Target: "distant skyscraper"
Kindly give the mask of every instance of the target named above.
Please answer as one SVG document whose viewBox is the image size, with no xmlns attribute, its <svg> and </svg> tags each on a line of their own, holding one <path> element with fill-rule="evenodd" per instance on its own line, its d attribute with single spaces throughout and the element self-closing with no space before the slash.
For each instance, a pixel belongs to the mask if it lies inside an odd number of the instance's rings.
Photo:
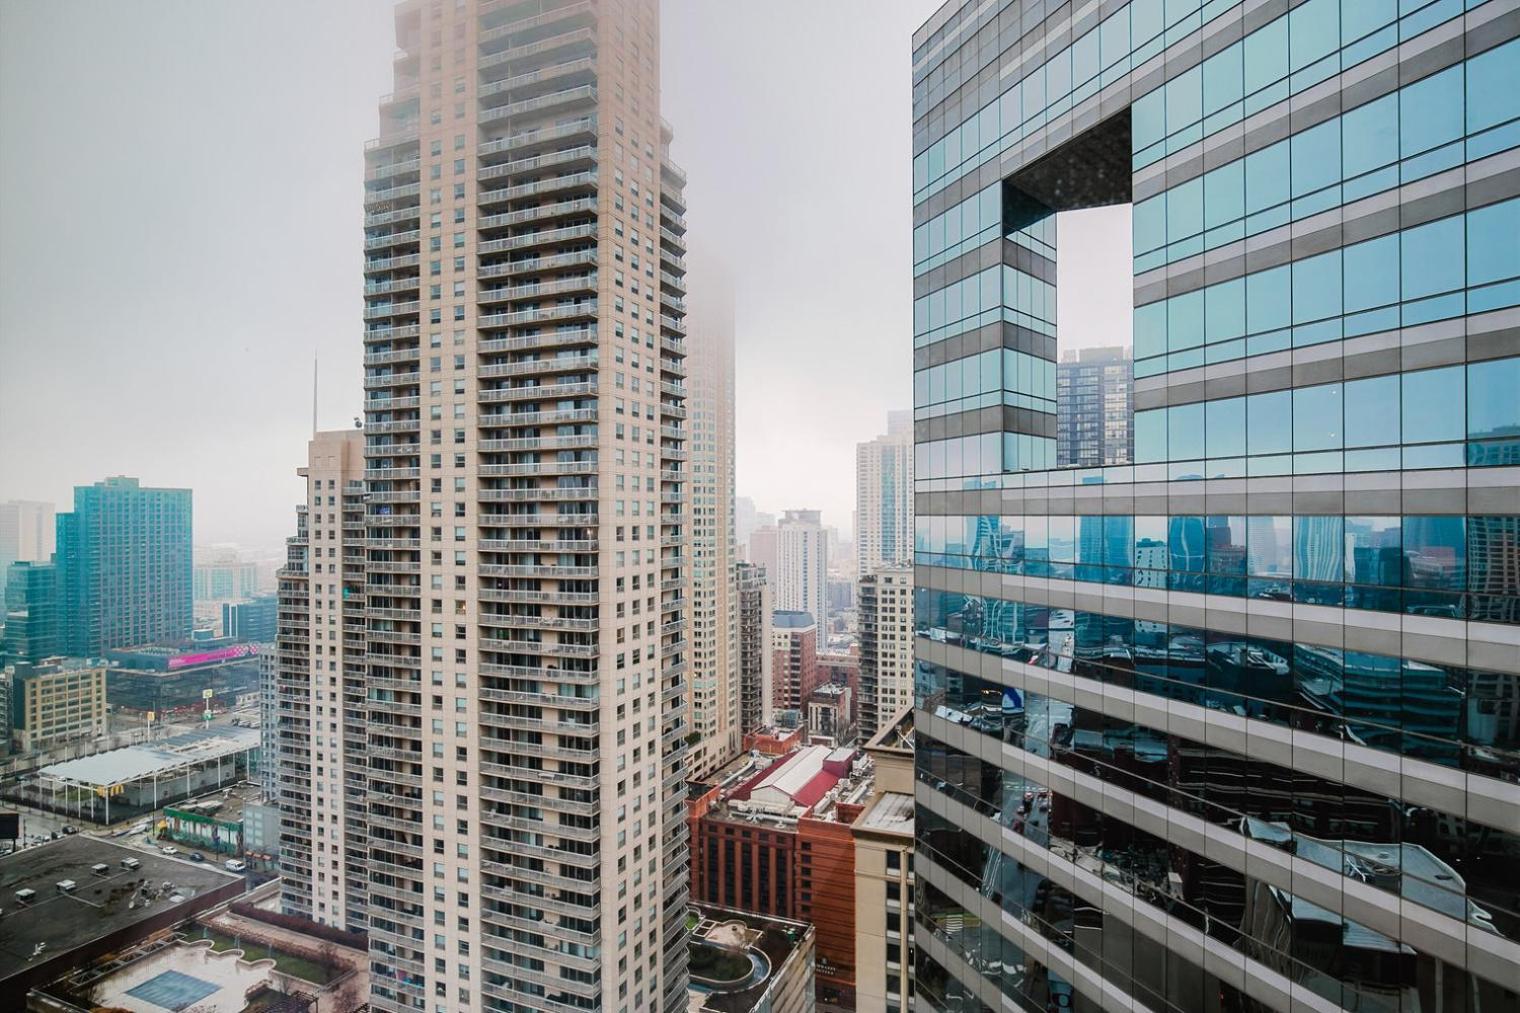
<svg viewBox="0 0 1520 1013">
<path fill-rule="evenodd" d="M 860 665 L 860 737 L 867 740 L 875 736 L 882 723 L 890 720 L 912 701 L 913 575 L 912 567 L 881 568 L 861 577 L 859 584 Z"/>
<path fill-rule="evenodd" d="M 192 497 L 189 489 L 143 488 L 135 478 L 113 477 L 90 486 L 75 487 L 74 511 L 57 516 L 57 553 L 61 646 L 66 655 L 95 658 L 108 649 L 181 641 L 189 637 L 192 627 Z"/>
<path fill-rule="evenodd" d="M 195 601 L 217 601 L 249 598 L 259 591 L 258 563 L 239 559 L 236 552 L 223 550 L 205 553 L 211 558 L 202 558 L 198 551 L 193 574 Z"/>
<path fill-rule="evenodd" d="M 221 608 L 223 636 L 242 641 L 255 642 L 274 642 L 276 629 L 277 603 L 277 594 L 261 594 L 243 602 L 224 602 Z"/>
<path fill-rule="evenodd" d="M 4 574 L 12 563 L 20 561 L 31 562 L 46 562 L 50 560 L 55 548 L 55 526 L 54 505 L 48 502 L 32 501 L 10 501 L 0 504 L 0 575 Z"/>
<path fill-rule="evenodd" d="M 819 510 L 786 510 L 777 528 L 777 545 L 774 588 L 774 601 L 777 609 L 808 612 L 821 629 L 825 629 L 828 615 L 827 594 L 828 554 L 826 530 L 822 527 Z"/>
<path fill-rule="evenodd" d="M 855 545 L 858 575 L 863 576 L 884 566 L 910 564 L 912 557 L 913 531 L 912 481 L 913 477 L 913 438 L 910 414 L 892 411 L 889 415 L 889 433 L 856 446 L 856 522 Z"/>
<path fill-rule="evenodd" d="M 778 531 L 774 523 L 759 525 L 751 531 L 748 541 L 747 561 L 759 567 L 764 573 L 774 589 L 776 585 L 776 578 L 778 558 Z"/>
<path fill-rule="evenodd" d="M 37 662 L 61 653 L 58 605 L 57 569 L 54 563 L 16 562 L 9 569 L 4 589 L 5 616 L 3 634 L 0 638 L 0 666 L 7 661 Z"/>
<path fill-rule="evenodd" d="M 691 588 L 689 615 L 691 632 L 688 720 L 697 737 L 690 761 L 691 777 L 702 777 L 736 757 L 740 747 L 739 693 L 735 579 L 734 444 L 734 318 L 731 281 L 709 258 L 701 260 L 705 270 L 692 272 L 692 296 L 687 318 L 688 422 Z M 671 308 L 686 309 L 678 295 L 662 298 Z"/>
<path fill-rule="evenodd" d="M 1133 363 L 1123 346 L 1082 349 L 1069 353 L 1057 366 L 1057 467 L 1089 467 L 1130 463 L 1133 458 Z"/>
<path fill-rule="evenodd" d="M 773 705 L 772 664 L 772 593 L 763 569 L 751 563 L 738 563 L 737 568 L 738 680 L 739 684 L 741 733 L 748 733 L 771 722 Z"/>
<path fill-rule="evenodd" d="M 748 543 L 751 532 L 758 526 L 757 513 L 754 501 L 751 497 L 739 496 L 734 499 L 735 509 L 735 538 L 737 546 L 743 551 L 747 552 Z"/>
<path fill-rule="evenodd" d="M 297 508 L 297 534 L 287 541 L 287 565 L 279 572 L 276 779 L 281 814 L 280 853 L 283 910 L 335 927 L 358 930 L 369 926 L 367 809 L 370 777 L 378 781 L 377 806 L 389 795 L 407 793 L 407 779 L 397 775 L 392 756 L 379 748 L 366 755 L 368 736 L 382 740 L 388 728 L 412 720 L 412 708 L 399 701 L 388 678 L 367 676 L 365 493 L 365 436 L 358 429 L 316 433 L 308 445 L 308 464 L 298 472 L 306 482 L 306 501 Z M 388 622 L 377 622 L 373 648 L 379 658 L 412 638 Z M 380 924 L 383 930 L 395 914 L 382 912 Z M 396 614 L 390 609 L 376 609 L 377 618 Z M 390 539 L 378 536 L 372 544 L 382 547 Z M 377 562 L 375 580 L 388 570 Z"/>
</svg>

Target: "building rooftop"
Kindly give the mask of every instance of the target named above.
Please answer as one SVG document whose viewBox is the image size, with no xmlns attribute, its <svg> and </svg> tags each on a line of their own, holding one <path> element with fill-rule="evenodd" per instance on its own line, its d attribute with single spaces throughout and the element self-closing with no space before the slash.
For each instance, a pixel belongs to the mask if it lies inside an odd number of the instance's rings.
<svg viewBox="0 0 1520 1013">
<path fill-rule="evenodd" d="M 125 784 L 142 778 L 169 773 L 193 765 L 258 748 L 260 744 L 259 729 L 228 726 L 218 726 L 185 732 L 148 744 L 129 746 L 44 767 L 39 774 L 44 777 L 96 788 Z"/>
<path fill-rule="evenodd" d="M 866 749 L 887 749 L 912 751 L 914 738 L 913 707 L 911 703 L 881 727 L 866 745 Z"/>
<path fill-rule="evenodd" d="M 773 810 L 785 810 L 794 807 L 806 808 L 816 804 L 849 772 L 854 750 L 836 749 L 821 745 L 804 747 L 757 773 L 731 794 L 730 798 Z"/>
<path fill-rule="evenodd" d="M 855 826 L 860 829 L 889 833 L 912 835 L 914 822 L 914 797 L 908 794 L 888 791 L 876 794 Z"/>
<path fill-rule="evenodd" d="M 816 626 L 816 622 L 811 613 L 802 611 L 777 610 L 773 614 L 773 627 L 779 629 L 803 629 Z"/>
<path fill-rule="evenodd" d="M 792 972 L 791 962 L 800 952 L 811 966 L 811 957 L 805 951 L 811 949 L 812 926 L 804 923 L 711 907 L 692 905 L 698 921 L 692 932 L 690 948 L 711 947 L 747 956 L 751 965 L 750 975 L 739 983 L 725 987 L 715 987 L 703 984 L 695 973 L 689 988 L 688 1013 L 747 1013 L 758 1008 L 768 1008 L 761 1005 L 781 976 Z M 810 966 L 800 970 L 811 979 Z M 812 992 L 810 980 L 806 990 Z"/>
<path fill-rule="evenodd" d="M 22 850 L 0 859 L 0 983 L 69 952 L 163 914 L 178 905 L 185 905 L 185 918 L 195 912 L 189 901 L 228 886 L 242 887 L 242 877 L 232 876 L 211 863 L 194 863 L 81 835 Z M 131 871 L 120 864 L 126 858 L 136 859 L 140 867 Z M 16 898 L 16 891 L 35 891 L 26 903 Z M 58 885 L 72 880 L 74 888 L 66 893 Z"/>
</svg>

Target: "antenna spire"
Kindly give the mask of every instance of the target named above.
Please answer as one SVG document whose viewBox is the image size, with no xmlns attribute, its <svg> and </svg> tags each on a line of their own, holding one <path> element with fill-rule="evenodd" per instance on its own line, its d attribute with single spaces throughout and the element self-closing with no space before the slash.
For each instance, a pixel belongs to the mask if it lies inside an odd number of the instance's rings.
<svg viewBox="0 0 1520 1013">
<path fill-rule="evenodd" d="M 314 352 L 313 361 L 312 433 L 314 437 L 317 432 L 318 381 L 318 357 Z"/>
</svg>

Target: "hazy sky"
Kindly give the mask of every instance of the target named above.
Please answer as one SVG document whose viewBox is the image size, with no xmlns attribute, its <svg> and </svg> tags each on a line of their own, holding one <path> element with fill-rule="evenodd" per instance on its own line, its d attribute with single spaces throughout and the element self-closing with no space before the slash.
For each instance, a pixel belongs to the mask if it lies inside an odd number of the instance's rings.
<svg viewBox="0 0 1520 1013">
<path fill-rule="evenodd" d="M 384 0 L 99 3 L 92 0 L 12 0 L 0 9 L 0 498 L 50 499 L 66 508 L 72 487 L 116 473 L 195 490 L 196 539 L 275 547 L 293 528 L 304 442 L 311 430 L 311 357 L 321 358 L 320 426 L 346 426 L 360 410 L 362 144 L 377 132 L 376 98 L 391 89 L 392 5 Z M 910 34 L 938 5 L 931 0 L 664 0 L 663 111 L 677 132 L 673 155 L 687 170 L 691 245 L 723 259 L 735 280 L 738 389 L 738 491 L 768 510 L 811 505 L 845 528 L 853 505 L 853 445 L 884 430 L 886 410 L 909 407 L 911 380 Z M 1108 212 L 1096 224 L 1062 220 L 1065 240 L 1085 225 L 1105 261 L 1062 265 L 1063 292 L 1092 290 L 1073 282 L 1081 271 L 1127 278 L 1128 234 Z M 1094 345 L 1129 336 L 1127 305 L 1087 321 L 1091 299 L 1059 306 L 1064 331 Z"/>
</svg>

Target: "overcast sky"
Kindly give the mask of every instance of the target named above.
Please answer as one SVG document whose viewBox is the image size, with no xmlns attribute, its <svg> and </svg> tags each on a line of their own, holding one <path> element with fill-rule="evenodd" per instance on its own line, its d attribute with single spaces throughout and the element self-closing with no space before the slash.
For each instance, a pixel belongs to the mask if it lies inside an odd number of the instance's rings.
<svg viewBox="0 0 1520 1013">
<path fill-rule="evenodd" d="M 321 358 L 320 426 L 347 426 L 360 409 L 362 145 L 377 132 L 376 98 L 391 89 L 392 7 L 386 0 L 94 2 L 90 0 L 11 0 L 0 7 L 0 499 L 49 499 L 66 508 L 72 487 L 116 473 L 195 490 L 196 541 L 275 547 L 293 528 L 299 466 L 311 425 L 312 356 Z M 887 410 L 909 407 L 911 384 L 910 34 L 937 6 L 930 0 L 664 0 L 663 111 L 676 130 L 674 157 L 687 169 L 692 247 L 723 259 L 735 280 L 738 389 L 738 491 L 768 510 L 811 505 L 843 529 L 853 507 L 853 445 L 884 430 Z M 1074 280 L 1087 271 L 1127 285 L 1128 228 L 1110 211 L 1093 223 L 1061 221 L 1067 243 L 1083 228 L 1100 260 L 1061 265 L 1064 294 L 1092 290 Z M 1096 345 L 1129 338 L 1127 305 L 1099 308 L 1089 299 L 1059 306 L 1064 334 Z"/>
</svg>

